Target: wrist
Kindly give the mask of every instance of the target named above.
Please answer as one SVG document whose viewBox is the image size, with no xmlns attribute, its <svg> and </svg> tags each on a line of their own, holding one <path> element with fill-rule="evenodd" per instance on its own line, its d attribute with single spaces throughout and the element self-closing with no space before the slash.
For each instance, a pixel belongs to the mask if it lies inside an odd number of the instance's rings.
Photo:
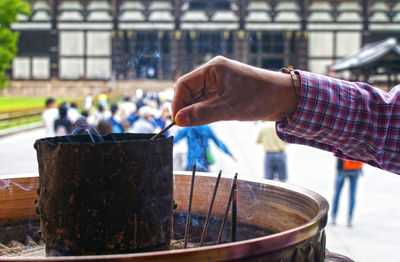
<svg viewBox="0 0 400 262">
<path fill-rule="evenodd" d="M 296 89 L 293 83 L 292 78 L 291 76 L 287 74 L 283 74 L 286 79 L 285 83 L 286 84 L 282 86 L 282 104 L 280 118 L 279 120 L 287 119 L 291 119 L 295 111 L 296 111 L 298 99 L 298 95 L 296 91 Z"/>
<path fill-rule="evenodd" d="M 300 78 L 299 74 L 295 72 L 293 67 L 291 66 L 286 67 L 288 68 L 282 68 L 281 67 L 280 72 L 287 74 L 289 74 L 291 77 L 293 85 L 294 88 L 296 93 L 297 98 L 297 100 L 300 95 L 301 78 Z"/>
<path fill-rule="evenodd" d="M 260 118 L 268 121 L 280 121 L 284 119 L 291 118 L 295 111 L 297 106 L 297 97 L 295 89 L 293 85 L 292 79 L 290 75 L 275 71 L 264 70 L 262 75 L 263 79 L 262 85 L 267 87 L 263 93 L 260 108 L 265 108 L 264 114 L 265 118 Z M 264 101 L 268 101 L 267 105 Z"/>
<path fill-rule="evenodd" d="M 286 78 L 289 78 L 290 80 L 284 87 L 285 91 L 283 92 L 286 93 L 288 98 L 286 102 L 286 107 L 283 109 L 282 118 L 290 119 L 294 113 L 296 109 L 298 100 L 300 95 L 301 81 L 299 74 L 297 74 L 294 70 L 292 66 L 287 67 L 289 68 L 283 68 L 279 71 L 286 75 Z"/>
</svg>

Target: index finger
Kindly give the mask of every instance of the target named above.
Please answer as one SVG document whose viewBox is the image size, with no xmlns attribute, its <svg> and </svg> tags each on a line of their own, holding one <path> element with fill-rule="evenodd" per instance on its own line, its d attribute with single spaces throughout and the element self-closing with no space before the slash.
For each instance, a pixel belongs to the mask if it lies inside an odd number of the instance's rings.
<svg viewBox="0 0 400 262">
<path fill-rule="evenodd" d="M 176 83 L 174 98 L 171 105 L 172 111 L 172 118 L 175 119 L 176 113 L 181 109 L 192 104 L 197 102 L 201 95 L 202 91 L 205 86 L 205 80 L 204 71 L 202 67 L 201 67 L 179 78 Z"/>
</svg>

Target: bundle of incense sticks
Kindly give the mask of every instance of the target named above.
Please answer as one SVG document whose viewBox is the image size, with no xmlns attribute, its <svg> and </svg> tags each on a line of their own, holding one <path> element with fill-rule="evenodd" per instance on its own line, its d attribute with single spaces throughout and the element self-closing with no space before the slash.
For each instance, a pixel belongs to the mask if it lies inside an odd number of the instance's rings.
<svg viewBox="0 0 400 262">
<path fill-rule="evenodd" d="M 232 204 L 231 232 L 230 241 L 232 242 L 236 241 L 237 217 L 237 178 L 238 174 L 236 173 L 234 177 L 227 205 L 221 225 L 217 240 L 217 244 L 221 243 L 222 234 L 226 221 L 229 211 L 231 204 Z M 185 228 L 184 243 L 184 248 L 187 248 L 188 237 L 189 233 L 189 229 L 191 221 L 191 211 L 195 178 L 196 167 L 196 163 L 194 163 L 193 166 L 190 193 L 188 209 Z M 208 211 L 204 225 L 200 241 L 200 246 L 203 246 L 206 235 L 212 209 L 215 201 L 216 195 L 221 177 L 222 171 L 220 171 L 217 177 L 213 193 Z"/>
</svg>

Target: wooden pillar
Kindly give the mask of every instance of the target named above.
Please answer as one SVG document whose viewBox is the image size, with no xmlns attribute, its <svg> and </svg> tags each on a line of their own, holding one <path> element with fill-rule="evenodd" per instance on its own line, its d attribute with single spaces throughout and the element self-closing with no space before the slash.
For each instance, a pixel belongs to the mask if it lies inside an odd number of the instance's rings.
<svg viewBox="0 0 400 262">
<path fill-rule="evenodd" d="M 226 57 L 227 57 L 228 53 L 227 55 L 227 43 L 229 36 L 229 31 L 222 31 L 220 32 L 221 42 L 221 50 L 220 54 Z M 228 33 L 228 37 L 226 37 L 227 35 Z"/>
<path fill-rule="evenodd" d="M 333 30 L 332 32 L 333 36 L 333 41 L 332 50 L 333 48 L 332 52 L 333 56 L 332 58 L 334 63 L 338 59 L 337 54 L 337 35 L 338 31 L 337 30 Z"/>
<path fill-rule="evenodd" d="M 163 41 L 164 35 L 165 32 L 160 30 L 160 31 L 157 32 L 156 41 L 157 39 L 157 48 L 160 55 L 159 58 L 156 70 L 156 78 L 159 79 L 164 79 L 163 62 L 164 58 L 165 59 L 162 48 Z"/>
<path fill-rule="evenodd" d="M 257 61 L 256 64 L 257 67 L 262 67 L 262 62 L 261 64 L 263 54 L 262 47 L 262 33 L 264 32 L 258 31 L 256 33 L 257 41 L 257 45 L 256 56 L 257 54 L 256 61 Z"/>
<path fill-rule="evenodd" d="M 126 68 L 122 65 L 123 61 L 123 44 L 124 32 L 119 30 L 119 26 L 120 4 L 120 0 L 111 0 L 110 2 L 111 8 L 111 12 L 113 24 L 113 28 L 111 34 L 111 56 L 112 72 L 116 72 L 118 78 L 126 78 L 126 73 L 125 75 Z"/>
<path fill-rule="evenodd" d="M 197 63 L 199 60 L 199 53 L 198 55 L 199 48 L 198 50 L 199 44 L 199 32 L 193 30 L 190 32 L 190 36 L 193 44 L 192 47 L 192 67 L 193 69 L 196 65 L 197 67 Z"/>
<path fill-rule="evenodd" d="M 238 6 L 239 5 L 238 11 L 239 23 L 238 27 L 239 29 L 237 35 L 237 45 L 234 47 L 238 50 L 237 55 L 237 59 L 242 62 L 247 62 L 248 51 L 245 46 L 246 37 L 245 24 L 245 18 L 248 12 L 247 8 L 248 6 L 248 0 L 239 0 Z"/>
<path fill-rule="evenodd" d="M 111 56 L 112 72 L 116 73 L 117 78 L 121 78 L 125 79 L 126 78 L 126 74 L 125 73 L 126 69 L 124 65 L 123 64 L 123 44 L 124 32 L 119 30 L 113 30 L 111 33 Z"/>
<path fill-rule="evenodd" d="M 135 31 L 128 31 L 127 34 L 129 46 L 129 53 L 130 55 L 129 60 L 130 58 L 129 67 L 129 72 L 127 72 L 127 78 L 129 79 L 133 79 L 137 77 L 136 67 L 135 62 L 135 58 L 137 55 L 136 51 L 137 39 L 137 32 Z"/>
<path fill-rule="evenodd" d="M 284 34 L 284 59 L 283 66 L 290 65 L 291 65 L 293 66 L 293 62 L 292 64 L 293 58 L 291 52 L 292 36 L 292 32 L 290 31 L 286 31 Z"/>
<path fill-rule="evenodd" d="M 83 73 L 84 79 L 87 79 L 87 62 L 88 58 L 87 51 L 87 38 L 88 36 L 87 31 L 86 29 L 82 31 L 83 33 L 83 65 Z"/>
<path fill-rule="evenodd" d="M 59 0 L 50 0 L 49 3 L 52 9 L 51 10 L 51 24 L 50 37 L 49 44 L 50 66 L 50 78 L 54 78 L 58 79 L 59 77 L 59 31 L 57 28 L 57 24 L 58 10 Z"/>
<path fill-rule="evenodd" d="M 173 0 L 173 13 L 175 18 L 175 22 L 173 34 L 172 58 L 171 61 L 173 65 L 174 71 L 174 77 L 180 77 L 183 73 L 183 46 L 182 42 L 183 36 L 181 29 L 182 4 L 182 0 Z"/>
<path fill-rule="evenodd" d="M 183 73 L 183 46 L 182 41 L 183 37 L 182 32 L 181 30 L 175 30 L 174 33 L 174 47 L 173 45 L 174 55 L 173 53 L 175 68 L 175 77 L 179 77 L 183 75 L 184 71 Z"/>
<path fill-rule="evenodd" d="M 88 31 L 89 30 L 85 29 L 82 31 L 84 36 L 83 39 L 83 73 L 84 79 L 85 79 L 89 78 L 87 76 L 88 61 L 88 56 L 87 52 L 88 46 L 87 44 L 88 40 Z M 90 0 L 80 0 L 81 5 L 82 3 L 83 9 L 83 21 L 86 22 L 87 22 L 88 12 L 87 8 L 88 6 L 88 1 Z"/>
<path fill-rule="evenodd" d="M 297 31 L 295 37 L 295 42 L 296 58 L 297 56 L 295 67 L 302 70 L 307 70 L 308 68 L 308 31 Z"/>
<path fill-rule="evenodd" d="M 362 45 L 369 42 L 370 31 L 369 30 L 369 10 L 370 0 L 361 0 L 361 8 L 362 26 Z"/>
<path fill-rule="evenodd" d="M 297 3 L 299 4 L 300 13 L 301 21 L 300 19 L 301 28 L 296 37 L 295 47 L 298 59 L 297 60 L 296 67 L 303 70 L 307 70 L 308 68 L 308 38 L 307 23 L 308 11 L 309 13 L 308 7 L 307 0 L 301 0 Z"/>
</svg>

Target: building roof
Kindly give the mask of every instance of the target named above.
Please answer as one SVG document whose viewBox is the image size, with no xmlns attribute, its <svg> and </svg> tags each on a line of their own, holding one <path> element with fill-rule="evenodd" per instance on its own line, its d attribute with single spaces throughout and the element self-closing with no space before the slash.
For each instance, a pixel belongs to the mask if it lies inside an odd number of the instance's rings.
<svg viewBox="0 0 400 262">
<path fill-rule="evenodd" d="M 338 61 L 336 64 L 332 65 L 331 69 L 334 71 L 341 71 L 346 70 L 357 69 L 361 68 L 368 67 L 377 63 L 384 59 L 386 55 L 392 52 L 400 58 L 400 45 L 398 44 L 396 39 L 391 37 L 384 40 L 368 44 L 367 44 L 355 53 L 344 58 Z"/>
</svg>

